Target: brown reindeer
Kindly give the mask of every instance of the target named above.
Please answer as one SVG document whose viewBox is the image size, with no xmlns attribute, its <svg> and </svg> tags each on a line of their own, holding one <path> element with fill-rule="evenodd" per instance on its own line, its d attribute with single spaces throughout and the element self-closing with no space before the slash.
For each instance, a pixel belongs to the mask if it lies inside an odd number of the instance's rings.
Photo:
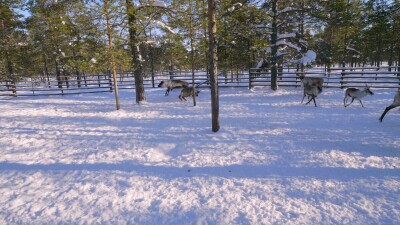
<svg viewBox="0 0 400 225">
<path fill-rule="evenodd" d="M 304 95 L 307 95 L 309 99 L 309 101 L 305 104 L 309 104 L 312 100 L 314 103 L 315 107 L 317 107 L 315 98 L 319 96 L 322 91 L 322 87 L 314 86 L 305 85 L 304 88 Z M 304 100 L 304 97 L 303 98 Z"/>
<path fill-rule="evenodd" d="M 183 88 L 188 87 L 188 83 L 186 81 L 176 80 L 169 80 L 165 81 L 161 81 L 158 87 L 162 87 L 167 88 L 166 93 L 165 91 L 165 96 L 168 96 L 170 91 L 176 88 Z"/>
<path fill-rule="evenodd" d="M 306 93 L 306 86 L 311 87 L 318 87 L 318 88 L 321 94 L 324 81 L 323 78 L 315 77 L 305 77 L 304 75 L 300 75 L 299 78 L 304 88 L 303 97 L 301 103 L 303 103 L 304 99 L 307 94 Z M 308 88 L 310 92 L 310 90 L 312 89 Z M 309 97 L 311 96 L 309 95 L 308 95 Z M 309 99 L 310 101 L 310 98 Z"/>
<path fill-rule="evenodd" d="M 186 97 L 193 96 L 193 88 L 194 88 L 194 92 L 197 97 L 199 95 L 197 94 L 201 91 L 196 90 L 194 87 L 185 87 L 185 88 L 181 90 L 181 95 L 180 93 L 179 98 L 181 101 L 185 100 L 186 102 Z"/>
</svg>

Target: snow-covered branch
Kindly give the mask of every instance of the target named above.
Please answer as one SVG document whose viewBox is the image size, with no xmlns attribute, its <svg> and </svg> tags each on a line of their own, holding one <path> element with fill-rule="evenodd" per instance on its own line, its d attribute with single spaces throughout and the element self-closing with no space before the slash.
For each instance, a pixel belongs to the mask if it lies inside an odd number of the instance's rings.
<svg viewBox="0 0 400 225">
<path fill-rule="evenodd" d="M 164 1 L 156 0 L 150 0 L 149 3 L 149 5 L 156 7 L 160 7 L 165 8 L 167 7 L 165 2 Z"/>
<path fill-rule="evenodd" d="M 281 40 L 280 40 L 276 42 L 276 46 L 280 46 L 284 45 L 292 48 L 297 50 L 299 53 L 301 50 L 301 48 L 292 43 L 287 41 L 283 39 Z"/>
<path fill-rule="evenodd" d="M 314 51 L 310 50 L 308 50 L 306 54 L 301 58 L 297 61 L 297 63 L 305 65 L 310 65 L 315 61 L 316 57 L 316 53 Z"/>
<path fill-rule="evenodd" d="M 288 13 L 300 11 L 303 11 L 303 9 L 295 8 L 291 7 L 288 7 L 284 8 L 284 9 L 277 12 L 277 16 L 278 16 L 283 13 Z"/>
<path fill-rule="evenodd" d="M 148 4 L 138 6 L 138 8 L 145 7 L 155 7 L 164 8 L 168 8 L 165 2 L 164 1 L 150 0 Z"/>
<path fill-rule="evenodd" d="M 255 25 L 255 28 L 260 29 L 266 29 L 264 28 L 268 29 L 272 29 L 272 26 L 269 24 L 265 25 Z"/>
<path fill-rule="evenodd" d="M 242 8 L 242 3 L 236 3 L 234 4 L 226 10 L 230 13 L 231 13 L 236 10 L 240 8 L 241 6 Z"/>
<path fill-rule="evenodd" d="M 45 5 L 47 7 L 49 7 L 53 5 L 58 3 L 58 0 L 46 0 Z"/>
<path fill-rule="evenodd" d="M 348 47 L 347 45 L 346 50 L 352 51 L 360 55 L 361 53 L 361 52 L 349 46 Z"/>
<path fill-rule="evenodd" d="M 163 22 L 158 20 L 152 20 L 151 23 L 152 23 L 156 26 L 169 32 L 173 34 L 176 34 L 176 32 L 170 27 Z"/>
<path fill-rule="evenodd" d="M 278 37 L 278 40 L 282 39 L 291 38 L 295 38 L 296 36 L 296 34 L 294 33 L 286 33 L 284 34 L 278 34 L 277 39 Z"/>
</svg>

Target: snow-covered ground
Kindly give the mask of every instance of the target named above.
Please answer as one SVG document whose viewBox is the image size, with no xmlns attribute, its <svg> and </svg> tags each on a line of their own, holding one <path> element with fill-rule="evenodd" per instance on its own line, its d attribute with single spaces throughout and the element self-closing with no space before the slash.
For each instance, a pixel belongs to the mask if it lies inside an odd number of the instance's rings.
<svg viewBox="0 0 400 225">
<path fill-rule="evenodd" d="M 203 88 L 197 100 L 197 106 L 193 108 L 192 101 L 182 102 L 178 99 L 179 90 L 174 90 L 165 98 L 164 89 L 146 89 L 147 103 L 136 106 L 132 89 L 120 92 L 122 109 L 116 112 L 114 95 L 109 93 L 62 96 L 21 97 L 0 100 L 0 224 L 297 224 L 398 224 L 400 220 L 400 114 L 398 108 L 389 112 L 381 124 L 378 119 L 384 108 L 392 103 L 395 90 L 381 89 L 372 90 L 375 95 L 364 98 L 365 109 L 357 102 L 347 108 L 343 107 L 343 89 L 326 89 L 317 100 L 318 107 L 301 104 L 302 88 L 282 88 L 275 92 L 267 88 L 252 90 L 244 88 L 220 88 L 220 112 L 221 130 L 214 134 L 211 129 L 210 91 Z"/>
</svg>

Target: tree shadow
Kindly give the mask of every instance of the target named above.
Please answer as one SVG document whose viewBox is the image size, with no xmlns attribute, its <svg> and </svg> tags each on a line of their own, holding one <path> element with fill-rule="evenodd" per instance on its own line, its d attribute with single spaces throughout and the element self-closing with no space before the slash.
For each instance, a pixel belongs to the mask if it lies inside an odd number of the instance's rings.
<svg viewBox="0 0 400 225">
<path fill-rule="evenodd" d="M 355 179 L 362 179 L 374 177 L 385 177 L 387 176 L 400 178 L 400 169 L 396 168 L 392 169 L 368 168 L 361 169 L 337 167 L 283 167 L 259 165 L 241 165 L 219 166 L 187 167 L 179 167 L 135 164 L 133 161 L 124 161 L 119 163 L 98 163 L 66 164 L 62 163 L 46 164 L 28 164 L 5 162 L 0 162 L 0 171 L 17 171 L 21 172 L 32 171 L 42 171 L 46 172 L 65 171 L 94 171 L 98 172 L 105 171 L 119 171 L 133 173 L 143 176 L 155 176 L 167 179 L 198 177 L 212 177 L 235 178 L 310 178 L 326 180 L 330 179 L 341 180 L 345 181 Z"/>
</svg>

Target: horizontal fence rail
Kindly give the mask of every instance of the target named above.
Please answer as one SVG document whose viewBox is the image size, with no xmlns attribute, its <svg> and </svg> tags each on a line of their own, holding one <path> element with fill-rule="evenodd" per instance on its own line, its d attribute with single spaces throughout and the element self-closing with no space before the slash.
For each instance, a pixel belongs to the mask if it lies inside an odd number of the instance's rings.
<svg viewBox="0 0 400 225">
<path fill-rule="evenodd" d="M 329 88 L 363 87 L 368 86 L 372 88 L 400 88 L 400 71 L 399 67 L 362 67 L 358 68 L 330 68 L 329 70 L 322 68 L 312 68 L 303 73 L 292 68 L 279 69 L 277 80 L 279 86 L 297 87 L 301 86 L 299 75 L 324 78 L 324 87 Z M 0 81 L 0 96 L 29 96 L 52 95 L 62 95 L 103 92 L 114 92 L 114 86 L 112 76 L 109 74 L 83 75 L 79 77 L 63 77 L 57 80 L 56 77 L 42 77 L 33 79 L 27 78 L 18 82 L 9 80 Z M 267 69 L 252 68 L 248 71 L 222 72 L 218 74 L 218 87 L 245 87 L 249 88 L 258 87 L 269 87 L 271 84 L 271 71 Z M 144 81 L 145 88 L 157 88 L 159 83 L 164 80 L 182 80 L 188 82 L 191 86 L 193 71 L 164 71 L 145 76 Z M 134 76 L 132 72 L 126 72 L 117 74 L 117 85 L 118 89 L 135 89 Z M 206 88 L 210 87 L 210 78 L 206 71 L 194 71 L 194 85 L 198 88 Z"/>
<path fill-rule="evenodd" d="M 278 86 L 300 86 L 301 84 L 299 77 L 301 75 L 309 77 L 319 77 L 324 78 L 324 87 L 331 88 L 363 87 L 368 86 L 372 88 L 400 88 L 400 70 L 394 70 L 390 71 L 386 68 L 377 70 L 376 68 L 368 69 L 370 68 L 363 68 L 358 70 L 347 68 L 337 68 L 329 70 L 317 69 L 308 70 L 307 72 L 303 72 L 292 70 L 284 71 L 282 70 L 277 73 Z M 271 78 L 271 72 L 267 70 L 255 69 L 250 69 L 250 77 L 249 84 L 250 88 L 262 86 L 270 86 Z"/>
</svg>

